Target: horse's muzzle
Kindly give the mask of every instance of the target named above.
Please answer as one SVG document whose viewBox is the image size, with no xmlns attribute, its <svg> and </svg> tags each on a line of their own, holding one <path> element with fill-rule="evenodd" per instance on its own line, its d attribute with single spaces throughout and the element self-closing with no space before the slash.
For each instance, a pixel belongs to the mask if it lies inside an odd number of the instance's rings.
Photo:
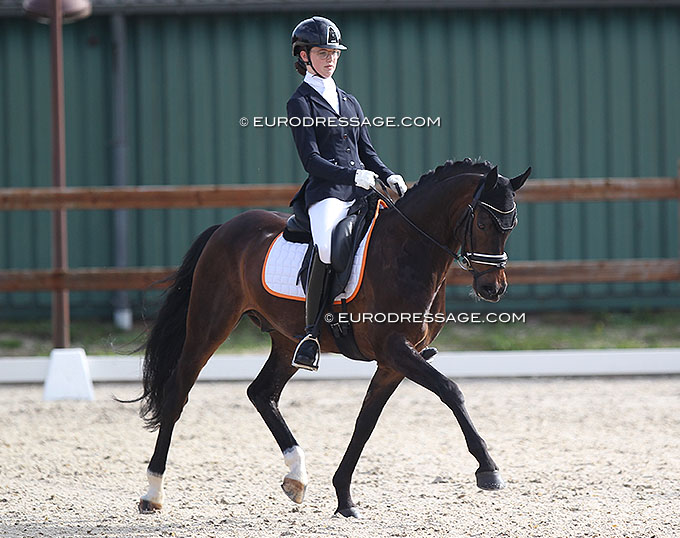
<svg viewBox="0 0 680 538">
<path fill-rule="evenodd" d="M 494 281 L 487 283 L 478 285 L 475 291 L 480 299 L 490 302 L 498 302 L 506 291 L 507 289 L 507 285 L 504 281 L 500 286 L 496 281 Z"/>
</svg>

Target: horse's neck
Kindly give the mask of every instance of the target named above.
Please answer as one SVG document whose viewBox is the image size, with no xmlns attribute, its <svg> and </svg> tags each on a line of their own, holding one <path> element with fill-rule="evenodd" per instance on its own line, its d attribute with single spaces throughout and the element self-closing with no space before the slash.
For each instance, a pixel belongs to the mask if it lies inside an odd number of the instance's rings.
<svg viewBox="0 0 680 538">
<path fill-rule="evenodd" d="M 466 211 L 478 182 L 478 177 L 461 177 L 418 188 L 420 191 L 416 197 L 416 191 L 399 205 L 399 209 L 415 224 L 434 239 L 455 253 L 460 247 L 460 240 L 456 233 L 456 227 Z M 435 276 L 438 280 L 443 279 L 453 260 L 451 256 L 408 225 L 396 212 L 391 212 L 394 223 L 403 232 L 399 234 L 398 240 L 411 251 L 422 252 L 422 270 Z"/>
<path fill-rule="evenodd" d="M 418 196 L 403 200 L 404 204 L 399 204 L 402 211 L 407 216 L 424 231 L 452 250 L 456 251 L 459 246 L 455 228 L 465 213 L 478 183 L 478 178 L 467 175 L 438 182 L 427 187 L 423 186 Z"/>
</svg>

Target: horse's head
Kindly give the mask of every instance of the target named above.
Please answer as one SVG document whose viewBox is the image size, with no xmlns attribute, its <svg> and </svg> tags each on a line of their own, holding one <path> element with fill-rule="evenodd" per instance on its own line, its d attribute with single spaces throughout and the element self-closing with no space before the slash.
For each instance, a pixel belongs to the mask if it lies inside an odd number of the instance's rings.
<svg viewBox="0 0 680 538">
<path fill-rule="evenodd" d="M 485 174 L 478 187 L 466 215 L 460 223 L 458 232 L 462 247 L 463 258 L 459 263 L 464 268 L 474 273 L 473 288 L 476 295 L 483 300 L 497 302 L 506 291 L 507 283 L 504 269 L 507 258 L 504 248 L 508 237 L 517 222 L 517 211 L 515 201 L 515 192 L 521 188 L 531 172 L 531 167 L 515 178 L 509 179 L 498 174 L 496 166 Z"/>
</svg>

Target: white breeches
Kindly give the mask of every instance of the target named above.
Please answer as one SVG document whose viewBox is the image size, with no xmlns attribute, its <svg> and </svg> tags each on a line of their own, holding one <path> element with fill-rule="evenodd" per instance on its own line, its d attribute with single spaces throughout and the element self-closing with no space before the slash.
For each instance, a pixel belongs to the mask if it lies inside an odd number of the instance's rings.
<svg viewBox="0 0 680 538">
<path fill-rule="evenodd" d="M 340 220 L 341 220 L 347 215 L 349 207 L 353 204 L 354 200 L 347 201 L 343 201 L 336 198 L 328 198 L 312 204 L 308 209 L 313 242 L 318 248 L 320 260 L 326 264 L 331 264 L 331 238 L 333 230 Z"/>
</svg>

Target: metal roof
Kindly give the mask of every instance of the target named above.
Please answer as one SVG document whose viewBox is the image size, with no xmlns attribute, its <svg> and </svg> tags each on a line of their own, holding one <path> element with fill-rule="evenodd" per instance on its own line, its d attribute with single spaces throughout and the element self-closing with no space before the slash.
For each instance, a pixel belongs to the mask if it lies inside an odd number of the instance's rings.
<svg viewBox="0 0 680 538">
<path fill-rule="evenodd" d="M 680 6 L 680 0 L 443 0 L 322 0 L 314 1 L 292 0 L 92 0 L 94 14 L 126 13 L 133 14 L 245 12 L 318 11 L 379 10 L 422 9 L 556 9 L 579 8 L 658 7 Z M 23 16 L 21 0 L 0 0 L 0 16 Z"/>
</svg>

